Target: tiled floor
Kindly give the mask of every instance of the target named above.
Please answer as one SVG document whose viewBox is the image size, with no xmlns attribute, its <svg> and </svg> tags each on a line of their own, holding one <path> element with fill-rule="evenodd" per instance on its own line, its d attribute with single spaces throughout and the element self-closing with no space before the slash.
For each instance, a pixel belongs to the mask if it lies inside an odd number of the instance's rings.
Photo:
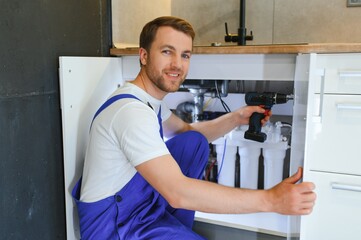
<svg viewBox="0 0 361 240">
<path fill-rule="evenodd" d="M 195 222 L 194 225 L 193 230 L 199 234 L 200 235 L 208 239 L 209 240 L 286 240 L 286 237 L 283 237 L 265 234 L 248 231 L 232 228 L 226 227 L 210 224 L 199 222 Z"/>
</svg>

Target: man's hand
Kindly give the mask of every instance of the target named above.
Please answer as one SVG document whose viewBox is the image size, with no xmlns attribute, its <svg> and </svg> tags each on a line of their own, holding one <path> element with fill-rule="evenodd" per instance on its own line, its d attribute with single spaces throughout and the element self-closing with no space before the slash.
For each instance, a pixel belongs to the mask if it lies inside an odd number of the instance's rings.
<svg viewBox="0 0 361 240">
<path fill-rule="evenodd" d="M 270 211 L 275 212 L 282 214 L 289 215 L 306 215 L 311 213 L 316 199 L 316 194 L 312 191 L 315 189 L 315 185 L 310 182 L 304 182 L 296 184 L 302 177 L 302 168 L 299 168 L 297 172 L 292 176 L 284 180 L 280 183 L 274 187 L 268 190 L 269 195 Z"/>
<path fill-rule="evenodd" d="M 271 110 L 266 112 L 265 109 L 259 106 L 244 106 L 235 111 L 238 112 L 241 118 L 240 121 L 239 125 L 248 125 L 251 115 L 255 112 L 261 113 L 265 113 L 265 118 L 263 118 L 261 122 L 263 126 L 269 119 L 272 114 Z"/>
</svg>

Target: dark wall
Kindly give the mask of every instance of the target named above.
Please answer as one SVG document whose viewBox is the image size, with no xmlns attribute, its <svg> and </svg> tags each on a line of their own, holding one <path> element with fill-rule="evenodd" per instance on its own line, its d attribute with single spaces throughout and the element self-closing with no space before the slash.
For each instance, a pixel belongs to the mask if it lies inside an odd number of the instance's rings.
<svg viewBox="0 0 361 240">
<path fill-rule="evenodd" d="M 66 239 L 63 173 L 62 135 L 59 91 L 58 56 L 107 56 L 109 51 L 109 15 L 107 11 L 110 5 L 108 0 L 91 1 L 49 0 L 0 0 L 0 192 L 1 196 L 0 215 L 0 239 Z"/>
</svg>

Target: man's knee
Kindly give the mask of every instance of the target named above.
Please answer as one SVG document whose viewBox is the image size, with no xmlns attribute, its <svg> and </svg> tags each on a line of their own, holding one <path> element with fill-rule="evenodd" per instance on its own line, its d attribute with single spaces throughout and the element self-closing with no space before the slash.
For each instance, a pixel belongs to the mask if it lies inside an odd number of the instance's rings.
<svg viewBox="0 0 361 240">
<path fill-rule="evenodd" d="M 196 158 L 201 165 L 205 164 L 206 161 L 208 161 L 209 149 L 209 144 L 205 136 L 199 132 L 193 131 L 187 131 L 167 141 L 167 146 L 172 156 L 176 159 L 178 163 L 181 163 L 182 159 L 186 159 L 190 160 Z"/>
<path fill-rule="evenodd" d="M 188 141 L 194 144 L 198 144 L 203 145 L 208 147 L 208 141 L 205 136 L 201 133 L 196 131 L 187 131 L 187 132 L 180 134 L 182 135 L 181 137 L 186 141 Z"/>
</svg>

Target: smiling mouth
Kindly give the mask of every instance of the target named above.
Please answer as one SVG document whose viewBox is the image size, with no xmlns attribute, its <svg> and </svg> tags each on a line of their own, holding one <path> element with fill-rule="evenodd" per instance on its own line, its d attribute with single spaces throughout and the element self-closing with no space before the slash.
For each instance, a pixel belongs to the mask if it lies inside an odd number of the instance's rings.
<svg viewBox="0 0 361 240">
<path fill-rule="evenodd" d="M 168 73 L 167 75 L 171 77 L 179 77 L 180 75 L 181 74 L 173 73 Z"/>
</svg>

